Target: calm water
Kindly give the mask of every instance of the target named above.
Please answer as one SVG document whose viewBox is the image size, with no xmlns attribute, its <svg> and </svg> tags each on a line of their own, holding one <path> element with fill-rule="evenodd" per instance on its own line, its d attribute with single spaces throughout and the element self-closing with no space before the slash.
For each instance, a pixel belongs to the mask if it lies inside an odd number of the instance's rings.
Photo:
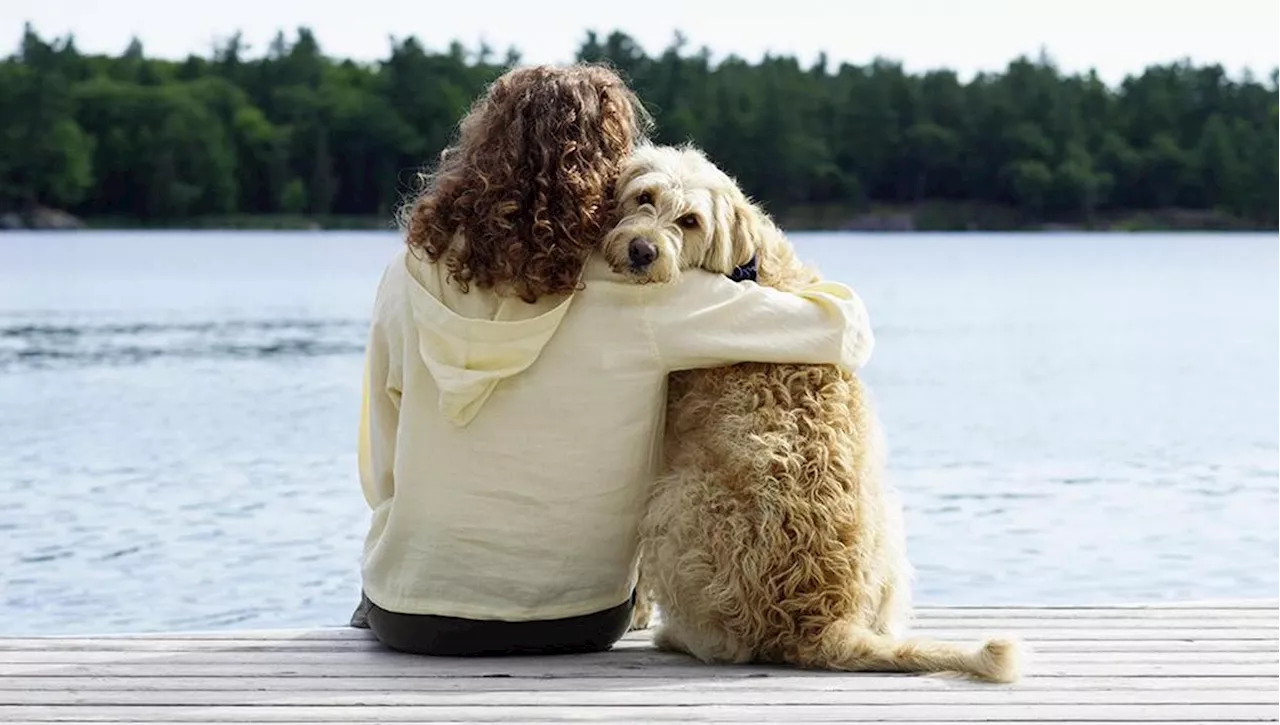
<svg viewBox="0 0 1280 725">
<path fill-rule="evenodd" d="M 920 601 L 957 603 L 1088 602 L 1278 596 L 1278 246 L 1276 236 L 898 236 L 796 235 L 798 245 L 830 275 L 855 285 L 869 304 L 880 342 L 865 377 L 876 395 L 892 448 L 890 472 L 903 492 Z M 309 233 L 87 233 L 68 235 L 0 234 L 0 633 L 81 632 L 343 624 L 358 596 L 357 559 L 366 516 L 355 478 L 354 439 L 365 322 L 379 273 L 399 241 L 391 234 Z"/>
</svg>

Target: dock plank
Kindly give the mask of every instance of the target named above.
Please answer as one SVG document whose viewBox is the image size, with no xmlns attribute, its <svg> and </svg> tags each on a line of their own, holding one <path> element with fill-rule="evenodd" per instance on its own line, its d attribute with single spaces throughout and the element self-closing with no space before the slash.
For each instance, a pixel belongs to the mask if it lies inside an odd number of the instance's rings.
<svg viewBox="0 0 1280 725">
<path fill-rule="evenodd" d="M 260 691 L 250 693 L 219 690 L 189 690 L 146 693 L 147 705 L 212 707 L 253 705 L 279 707 L 328 706 L 332 707 L 485 706 L 646 706 L 658 703 L 671 706 L 730 705 L 737 704 L 757 706 L 826 705 L 884 706 L 904 703 L 901 692 L 892 690 L 846 690 L 837 686 L 824 688 L 760 687 L 717 690 L 694 688 L 618 688 L 612 683 L 603 689 L 492 691 L 419 691 L 338 693 L 325 689 L 282 692 Z M 1184 690 L 1005 690 L 968 688 L 952 690 L 923 690 L 912 693 L 909 703 L 919 705 L 967 705 L 1198 704 L 1250 704 L 1280 706 L 1280 695 L 1275 691 L 1248 689 Z M 46 692 L 18 691 L 0 692 L 0 707 L 34 705 L 59 706 L 135 706 L 140 696 L 138 691 L 72 689 Z"/>
<path fill-rule="evenodd" d="M 162 677 L 15 677 L 0 682 L 0 691 L 65 691 L 82 690 L 158 693 L 170 691 L 259 693 L 264 692 L 288 695 L 293 692 L 319 690 L 335 693 L 358 692 L 487 692 L 578 691 L 596 680 L 550 677 L 463 677 L 441 678 L 406 675 L 382 677 L 192 677 L 179 675 Z M 619 677 L 609 679 L 609 687 L 655 692 L 688 690 L 723 691 L 753 690 L 764 691 L 799 691 L 839 689 L 846 691 L 904 693 L 908 692 L 964 689 L 972 687 L 966 682 L 931 676 L 902 676 L 842 675 L 837 685 L 812 674 L 793 675 L 770 673 L 763 676 Z M 1019 682 L 1016 689 L 1023 692 L 1186 690 L 1277 690 L 1275 677 L 1176 676 L 1139 678 L 1096 677 L 1058 678 L 1032 675 Z M 137 697 L 144 701 L 148 696 L 142 693 Z"/>
<path fill-rule="evenodd" d="M 522 722 L 525 717 L 570 721 L 613 722 L 773 722 L 794 719 L 818 722 L 1000 722 L 1014 720 L 1049 722 L 1070 716 L 1073 721 L 1105 719 L 1136 722 L 1178 720 L 1197 722 L 1274 722 L 1275 707 L 1260 705 L 1211 704 L 1186 704 L 968 705 L 920 705 L 907 702 L 884 705 L 679 705 L 509 706 L 500 705 L 462 706 L 345 706 L 221 707 L 136 705 L 132 706 L 59 706 L 0 707 L 0 720 L 15 715 L 33 722 L 59 722 L 63 721 L 149 723 L 154 721 L 219 723 L 338 722 L 355 719 L 383 722 Z"/>
<path fill-rule="evenodd" d="M 346 628 L 158 633 L 0 638 L 0 723 L 159 723 L 634 722 L 710 722 L 1007 723 L 1213 723 L 1280 722 L 1280 603 L 1268 601 L 1107 606 L 921 607 L 913 634 L 971 642 L 998 633 L 1022 639 L 1031 648 L 1024 679 L 1012 685 L 983 684 L 945 675 L 811 673 L 775 666 L 707 666 L 679 655 L 654 651 L 649 642 L 652 631 L 631 633 L 611 652 L 581 656 L 471 659 L 415 657 L 386 650 L 365 631 Z"/>
</svg>

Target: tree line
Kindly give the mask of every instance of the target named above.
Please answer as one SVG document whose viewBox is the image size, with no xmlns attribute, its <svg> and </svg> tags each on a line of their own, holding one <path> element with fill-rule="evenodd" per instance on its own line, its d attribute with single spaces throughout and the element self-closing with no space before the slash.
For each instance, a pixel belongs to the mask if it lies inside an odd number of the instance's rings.
<svg viewBox="0 0 1280 725">
<path fill-rule="evenodd" d="M 1045 57 L 1014 59 L 1001 73 L 984 73 L 964 82 L 950 69 L 909 74 L 895 61 L 833 65 L 823 56 L 808 67 L 792 57 L 767 56 L 756 63 L 733 57 L 714 62 L 706 47 L 692 52 L 682 35 L 654 57 L 623 32 L 588 33 L 575 54 L 579 60 L 608 62 L 625 76 L 656 116 L 658 142 L 695 141 L 772 210 L 824 205 L 849 211 L 937 202 L 989 205 L 1012 210 L 1024 222 L 1081 222 L 1126 211 L 1179 209 L 1226 215 L 1252 227 L 1277 226 L 1277 76 L 1233 78 L 1219 65 L 1155 64 L 1111 87 L 1094 73 L 1066 74 Z M 71 37 L 45 40 L 27 26 L 17 51 L 0 63 L 0 210 L 50 205 L 86 217 L 120 217 L 147 223 L 233 214 L 391 217 L 421 168 L 445 146 L 459 117 L 490 81 L 520 58 L 514 49 L 499 58 L 490 47 L 429 50 L 414 38 L 393 39 L 386 59 L 368 65 L 326 56 L 310 30 L 278 35 L 264 53 L 251 57 L 238 34 L 209 54 L 178 61 L 147 57 L 136 39 L 118 56 L 82 54 Z"/>
</svg>

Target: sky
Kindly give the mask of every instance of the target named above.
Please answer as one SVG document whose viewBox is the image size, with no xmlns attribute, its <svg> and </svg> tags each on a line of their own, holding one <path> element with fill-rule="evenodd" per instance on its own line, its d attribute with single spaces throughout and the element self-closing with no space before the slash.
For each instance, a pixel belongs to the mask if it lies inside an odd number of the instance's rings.
<svg viewBox="0 0 1280 725">
<path fill-rule="evenodd" d="M 689 38 L 690 52 L 705 44 L 717 58 L 732 53 L 755 61 L 766 53 L 795 55 L 806 63 L 825 50 L 831 62 L 867 63 L 878 56 L 897 60 L 912 72 L 942 67 L 953 69 L 966 78 L 979 71 L 1000 70 L 1017 55 L 1036 56 L 1042 47 L 1067 72 L 1095 69 L 1104 80 L 1113 84 L 1148 65 L 1188 58 L 1197 63 L 1221 63 L 1234 77 L 1248 67 L 1261 79 L 1279 64 L 1280 4 L 1277 0 L 1215 0 L 1210 4 L 1183 0 L 825 0 L 636 0 L 610 3 L 599 0 L 364 0 L 217 0 L 210 2 L 171 0 L 0 0 L 0 28 L 11 34 L 7 54 L 16 48 L 25 21 L 44 37 L 73 34 L 81 51 L 119 53 L 136 36 L 149 56 L 181 58 L 189 54 L 208 55 L 216 41 L 240 30 L 255 56 L 281 28 L 290 36 L 298 26 L 311 27 L 326 55 L 370 61 L 387 57 L 390 37 L 417 36 L 428 48 L 443 49 L 455 39 L 474 49 L 483 39 L 500 54 L 510 45 L 520 49 L 524 62 L 568 62 L 588 30 L 628 32 L 651 55 L 663 50 L 678 29 Z"/>
</svg>

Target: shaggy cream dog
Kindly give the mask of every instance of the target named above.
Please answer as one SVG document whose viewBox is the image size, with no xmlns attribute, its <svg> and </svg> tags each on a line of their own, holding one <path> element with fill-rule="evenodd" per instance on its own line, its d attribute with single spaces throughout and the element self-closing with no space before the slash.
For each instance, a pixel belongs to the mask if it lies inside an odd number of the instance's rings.
<svg viewBox="0 0 1280 725">
<path fill-rule="evenodd" d="M 687 653 L 707 662 L 766 662 L 835 670 L 957 672 L 1005 683 L 1018 678 L 1018 647 L 1010 640 L 992 639 L 971 648 L 924 639 L 901 639 L 910 613 L 911 568 L 906 557 L 899 505 L 882 478 L 883 447 L 879 425 L 859 380 L 833 366 L 742 364 L 730 367 L 677 373 L 670 380 L 663 475 L 656 481 L 641 526 L 641 601 L 634 626 L 646 627 L 651 595 L 662 615 L 654 643 L 662 649 Z M 646 146 L 638 149 L 617 184 L 622 220 L 605 239 L 604 252 L 612 268 L 639 283 L 668 283 L 691 267 L 732 275 L 754 261 L 759 283 L 794 292 L 820 278 L 798 260 L 791 245 L 762 209 L 749 202 L 734 181 L 693 148 Z"/>
</svg>

